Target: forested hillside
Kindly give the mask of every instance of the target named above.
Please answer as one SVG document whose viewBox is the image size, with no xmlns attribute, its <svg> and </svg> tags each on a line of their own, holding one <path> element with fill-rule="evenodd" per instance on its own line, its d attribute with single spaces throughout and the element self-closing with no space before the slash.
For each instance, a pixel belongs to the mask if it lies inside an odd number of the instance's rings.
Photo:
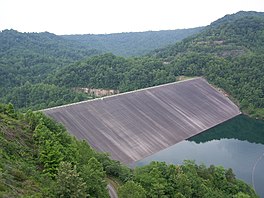
<svg viewBox="0 0 264 198">
<path fill-rule="evenodd" d="M 126 167 L 115 161 L 110 160 L 106 154 L 95 152 L 85 141 L 78 141 L 74 138 L 70 136 L 63 126 L 46 117 L 41 113 L 35 113 L 29 111 L 25 114 L 16 113 L 11 104 L 7 105 L 0 104 L 0 197 L 50 197 L 109 197 L 106 187 L 106 176 L 114 176 L 118 178 L 122 181 L 129 176 L 131 171 Z"/>
<path fill-rule="evenodd" d="M 138 167 L 133 170 L 120 164 L 119 162 L 111 160 L 106 154 L 95 152 L 85 141 L 79 141 L 69 135 L 65 128 L 39 112 L 35 113 L 28 111 L 25 115 L 15 111 L 11 104 L 7 105 L 0 104 L 0 197 L 66 197 L 109 197 L 107 189 L 107 178 L 117 181 L 117 185 L 119 196 L 121 198 L 127 197 L 131 198 L 150 197 L 225 197 L 257 197 L 253 189 L 243 182 L 236 179 L 234 174 L 230 168 L 226 170 L 222 167 L 211 166 L 208 168 L 203 165 L 197 165 L 191 161 L 187 161 L 182 165 L 167 165 L 161 162 L 153 162 L 148 166 Z"/>
<path fill-rule="evenodd" d="M 77 83 L 85 87 L 89 86 L 99 88 L 109 88 L 113 87 L 113 81 L 120 81 L 111 76 L 111 82 L 101 82 L 107 77 L 103 76 L 112 69 L 109 69 L 100 75 L 103 80 L 97 79 L 98 75 L 91 70 L 101 71 L 102 68 L 91 66 L 88 71 L 94 82 L 88 84 L 77 76 L 72 77 L 67 66 L 71 64 L 77 65 L 82 64 L 77 62 L 99 54 L 103 51 L 107 51 L 111 50 L 115 53 L 117 49 L 121 52 L 125 52 L 128 54 L 141 54 L 141 48 L 144 43 L 144 50 L 150 51 L 156 47 L 164 46 L 168 43 L 172 43 L 179 39 L 184 38 L 199 31 L 202 28 L 195 28 L 193 29 L 139 33 L 125 33 L 110 35 L 103 35 L 103 40 L 99 42 L 87 41 L 84 42 L 88 35 L 78 36 L 70 39 L 66 36 L 58 36 L 48 32 L 40 33 L 21 33 L 14 30 L 5 30 L 0 33 L 0 101 L 6 103 L 11 102 L 18 109 L 25 110 L 30 108 L 35 110 L 88 99 L 92 97 L 86 94 L 78 93 L 72 89 Z M 56 79 L 53 72 L 60 71 L 66 72 L 62 74 L 63 79 Z M 132 67 L 129 62 L 126 68 L 115 68 L 123 72 L 127 72 L 128 68 Z M 146 86 L 140 82 L 135 82 L 138 86 L 131 85 L 132 89 Z M 106 50 L 101 44 L 108 46 L 115 46 Z M 110 75 L 121 75 L 113 70 Z M 107 62 L 103 63 L 106 68 L 111 66 Z M 101 35 L 93 35 L 93 37 L 101 38 Z M 138 40 L 140 36 L 144 40 Z M 116 67 L 123 67 L 121 64 Z M 114 38 L 109 40 L 107 38 Z"/>
<path fill-rule="evenodd" d="M 126 56 L 124 57 L 133 56 L 138 56 L 143 55 L 155 49 L 163 47 L 172 44 L 197 33 L 201 31 L 204 27 L 199 27 L 197 28 L 170 30 L 157 31 L 137 32 L 124 33 L 106 34 L 94 35 L 90 34 L 80 35 L 65 35 L 62 37 L 71 40 L 78 41 L 94 49 L 99 50 L 103 52 L 110 52 L 118 56 Z"/>
<path fill-rule="evenodd" d="M 158 59 L 153 57 L 149 57 L 131 58 L 127 59 L 122 57 L 118 57 L 112 54 L 105 54 L 103 55 L 95 56 L 84 61 L 78 62 L 62 69 L 60 69 L 54 74 L 50 75 L 47 79 L 48 82 L 51 82 L 59 86 L 66 85 L 69 87 L 90 87 L 112 89 L 117 89 L 123 92 L 156 85 L 167 82 L 175 80 L 175 77 L 169 75 L 163 63 Z"/>
<path fill-rule="evenodd" d="M 188 38 L 181 42 L 170 47 L 155 51 L 154 56 L 165 62 L 169 63 L 167 68 L 173 76 L 181 75 L 194 76 L 204 76 L 212 83 L 222 88 L 230 94 L 239 104 L 243 111 L 257 117 L 264 118 L 264 57 L 264 13 L 248 12 L 240 12 L 236 14 L 226 16 L 207 27 L 199 34 L 193 38 Z"/>
<path fill-rule="evenodd" d="M 237 103 L 245 113 L 260 118 L 264 118 L 264 90 L 263 86 L 264 82 L 264 14 L 255 12 L 240 12 L 235 14 L 226 16 L 212 23 L 195 36 L 188 37 L 182 41 L 168 47 L 156 50 L 146 56 L 126 58 L 116 56 L 112 54 L 95 55 L 99 53 L 85 44 L 77 40 L 85 37 L 77 36 L 74 41 L 48 33 L 34 34 L 20 33 L 13 30 L 1 32 L 1 47 L 0 66 L 1 84 L 0 101 L 5 103 L 12 102 L 16 108 L 20 108 L 25 110 L 30 108 L 37 109 L 78 101 L 92 97 L 74 91 L 76 87 L 116 89 L 122 92 L 156 85 L 174 81 L 180 76 L 203 76 L 213 84 L 225 90 Z"/>
<path fill-rule="evenodd" d="M 264 14 L 253 12 L 239 12 L 239 13 L 227 16 L 214 22 L 197 35 L 186 39 L 169 47 L 155 51 L 151 54 L 143 57 L 126 59 L 109 54 L 93 57 L 87 60 L 76 63 L 57 71 L 54 75 L 49 76 L 49 81 L 59 85 L 66 85 L 70 87 L 84 86 L 102 88 L 110 88 L 117 89 L 121 91 L 127 91 L 174 81 L 178 76 L 203 76 L 213 84 L 225 90 L 241 108 L 245 112 L 255 117 L 264 118 L 264 66 Z"/>
<path fill-rule="evenodd" d="M 54 70 L 64 67 L 64 66 L 87 57 L 98 54 L 98 51 L 89 49 L 77 42 L 67 40 L 53 34 L 47 32 L 43 33 L 21 33 L 14 30 L 5 30 L 0 33 L 0 101 L 7 103 L 12 102 L 16 108 L 25 108 L 40 109 L 49 106 L 61 105 L 67 103 L 67 102 L 78 101 L 89 98 L 85 94 L 76 93 L 71 90 L 67 89 L 62 86 L 60 87 L 50 84 L 44 84 L 43 82 L 49 74 L 54 72 Z"/>
<path fill-rule="evenodd" d="M 98 54 L 98 51 L 89 49 L 77 42 L 65 40 L 61 37 L 47 32 L 43 33 L 21 33 L 14 30 L 5 30 L 0 33 L 0 67 L 1 87 L 11 87 L 23 84 L 28 81 L 31 82 L 39 82 L 45 78 L 47 74 L 51 73 L 55 69 L 62 67 L 65 65 L 92 55 Z"/>
</svg>

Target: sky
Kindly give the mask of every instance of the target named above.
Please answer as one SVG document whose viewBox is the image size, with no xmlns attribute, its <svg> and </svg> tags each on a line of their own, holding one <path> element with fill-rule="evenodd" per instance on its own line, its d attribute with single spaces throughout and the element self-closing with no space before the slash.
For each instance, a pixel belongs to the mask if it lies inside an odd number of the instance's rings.
<svg viewBox="0 0 264 198">
<path fill-rule="evenodd" d="M 135 32 L 164 30 L 189 28 L 208 25 L 212 22 L 228 14 L 235 13 L 242 10 L 247 11 L 255 11 L 264 12 L 264 0 L 0 0 L 0 30 L 9 29 L 13 29 L 22 32 L 42 32 L 46 31 L 60 35 L 67 34 L 103 34 L 125 32 Z"/>
</svg>

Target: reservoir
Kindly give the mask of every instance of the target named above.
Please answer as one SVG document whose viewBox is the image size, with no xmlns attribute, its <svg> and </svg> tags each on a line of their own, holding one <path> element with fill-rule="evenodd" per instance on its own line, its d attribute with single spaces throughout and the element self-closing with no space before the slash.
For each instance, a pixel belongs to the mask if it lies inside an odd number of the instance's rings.
<svg viewBox="0 0 264 198">
<path fill-rule="evenodd" d="M 185 160 L 194 160 L 198 164 L 204 164 L 207 166 L 213 165 L 220 166 L 227 168 L 232 168 L 237 178 L 242 180 L 254 187 L 257 193 L 260 197 L 264 197 L 264 121 L 250 118 L 244 115 L 240 115 L 230 120 L 189 139 L 183 141 L 157 153 L 135 163 L 138 166 L 148 164 L 152 161 L 164 161 L 168 163 L 180 164 Z"/>
</svg>

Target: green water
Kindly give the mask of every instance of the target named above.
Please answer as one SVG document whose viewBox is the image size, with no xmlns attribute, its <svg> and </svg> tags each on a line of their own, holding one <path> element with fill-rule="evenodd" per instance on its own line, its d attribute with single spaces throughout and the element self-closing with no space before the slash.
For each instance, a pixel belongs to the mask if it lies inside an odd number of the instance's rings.
<svg viewBox="0 0 264 198">
<path fill-rule="evenodd" d="M 194 141 L 198 143 L 201 142 L 206 142 L 210 140 L 219 140 L 225 138 L 230 139 L 232 138 L 240 140 L 245 140 L 252 143 L 259 143 L 264 145 L 264 121 L 262 120 L 256 120 L 244 115 L 240 115 L 228 121 L 217 126 L 202 133 L 189 139 L 190 141 Z"/>
<path fill-rule="evenodd" d="M 186 159 L 194 160 L 199 164 L 203 163 L 208 166 L 212 164 L 224 166 L 226 168 L 232 168 L 237 177 L 238 178 L 243 180 L 254 187 L 258 195 L 264 198 L 264 125 L 264 121 L 250 118 L 244 115 L 240 115 L 224 123 L 206 131 L 185 141 L 179 143 L 142 160 L 135 165 L 142 165 L 150 163 L 152 161 L 164 161 L 168 163 L 181 164 Z"/>
</svg>

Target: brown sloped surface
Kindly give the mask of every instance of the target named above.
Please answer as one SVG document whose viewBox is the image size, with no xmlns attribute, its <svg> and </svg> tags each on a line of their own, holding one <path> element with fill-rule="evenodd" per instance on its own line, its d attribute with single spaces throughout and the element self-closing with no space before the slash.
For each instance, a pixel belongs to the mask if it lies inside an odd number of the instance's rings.
<svg viewBox="0 0 264 198">
<path fill-rule="evenodd" d="M 43 110 L 45 114 L 64 124 L 71 134 L 75 136 L 79 139 L 84 139 L 88 141 L 90 145 L 99 151 L 108 152 L 112 158 L 120 161 L 126 164 L 130 164 L 152 154 L 206 130 L 235 116 L 241 113 L 236 105 L 211 86 L 202 78 L 197 78 L 136 91 L 84 102 Z"/>
</svg>

